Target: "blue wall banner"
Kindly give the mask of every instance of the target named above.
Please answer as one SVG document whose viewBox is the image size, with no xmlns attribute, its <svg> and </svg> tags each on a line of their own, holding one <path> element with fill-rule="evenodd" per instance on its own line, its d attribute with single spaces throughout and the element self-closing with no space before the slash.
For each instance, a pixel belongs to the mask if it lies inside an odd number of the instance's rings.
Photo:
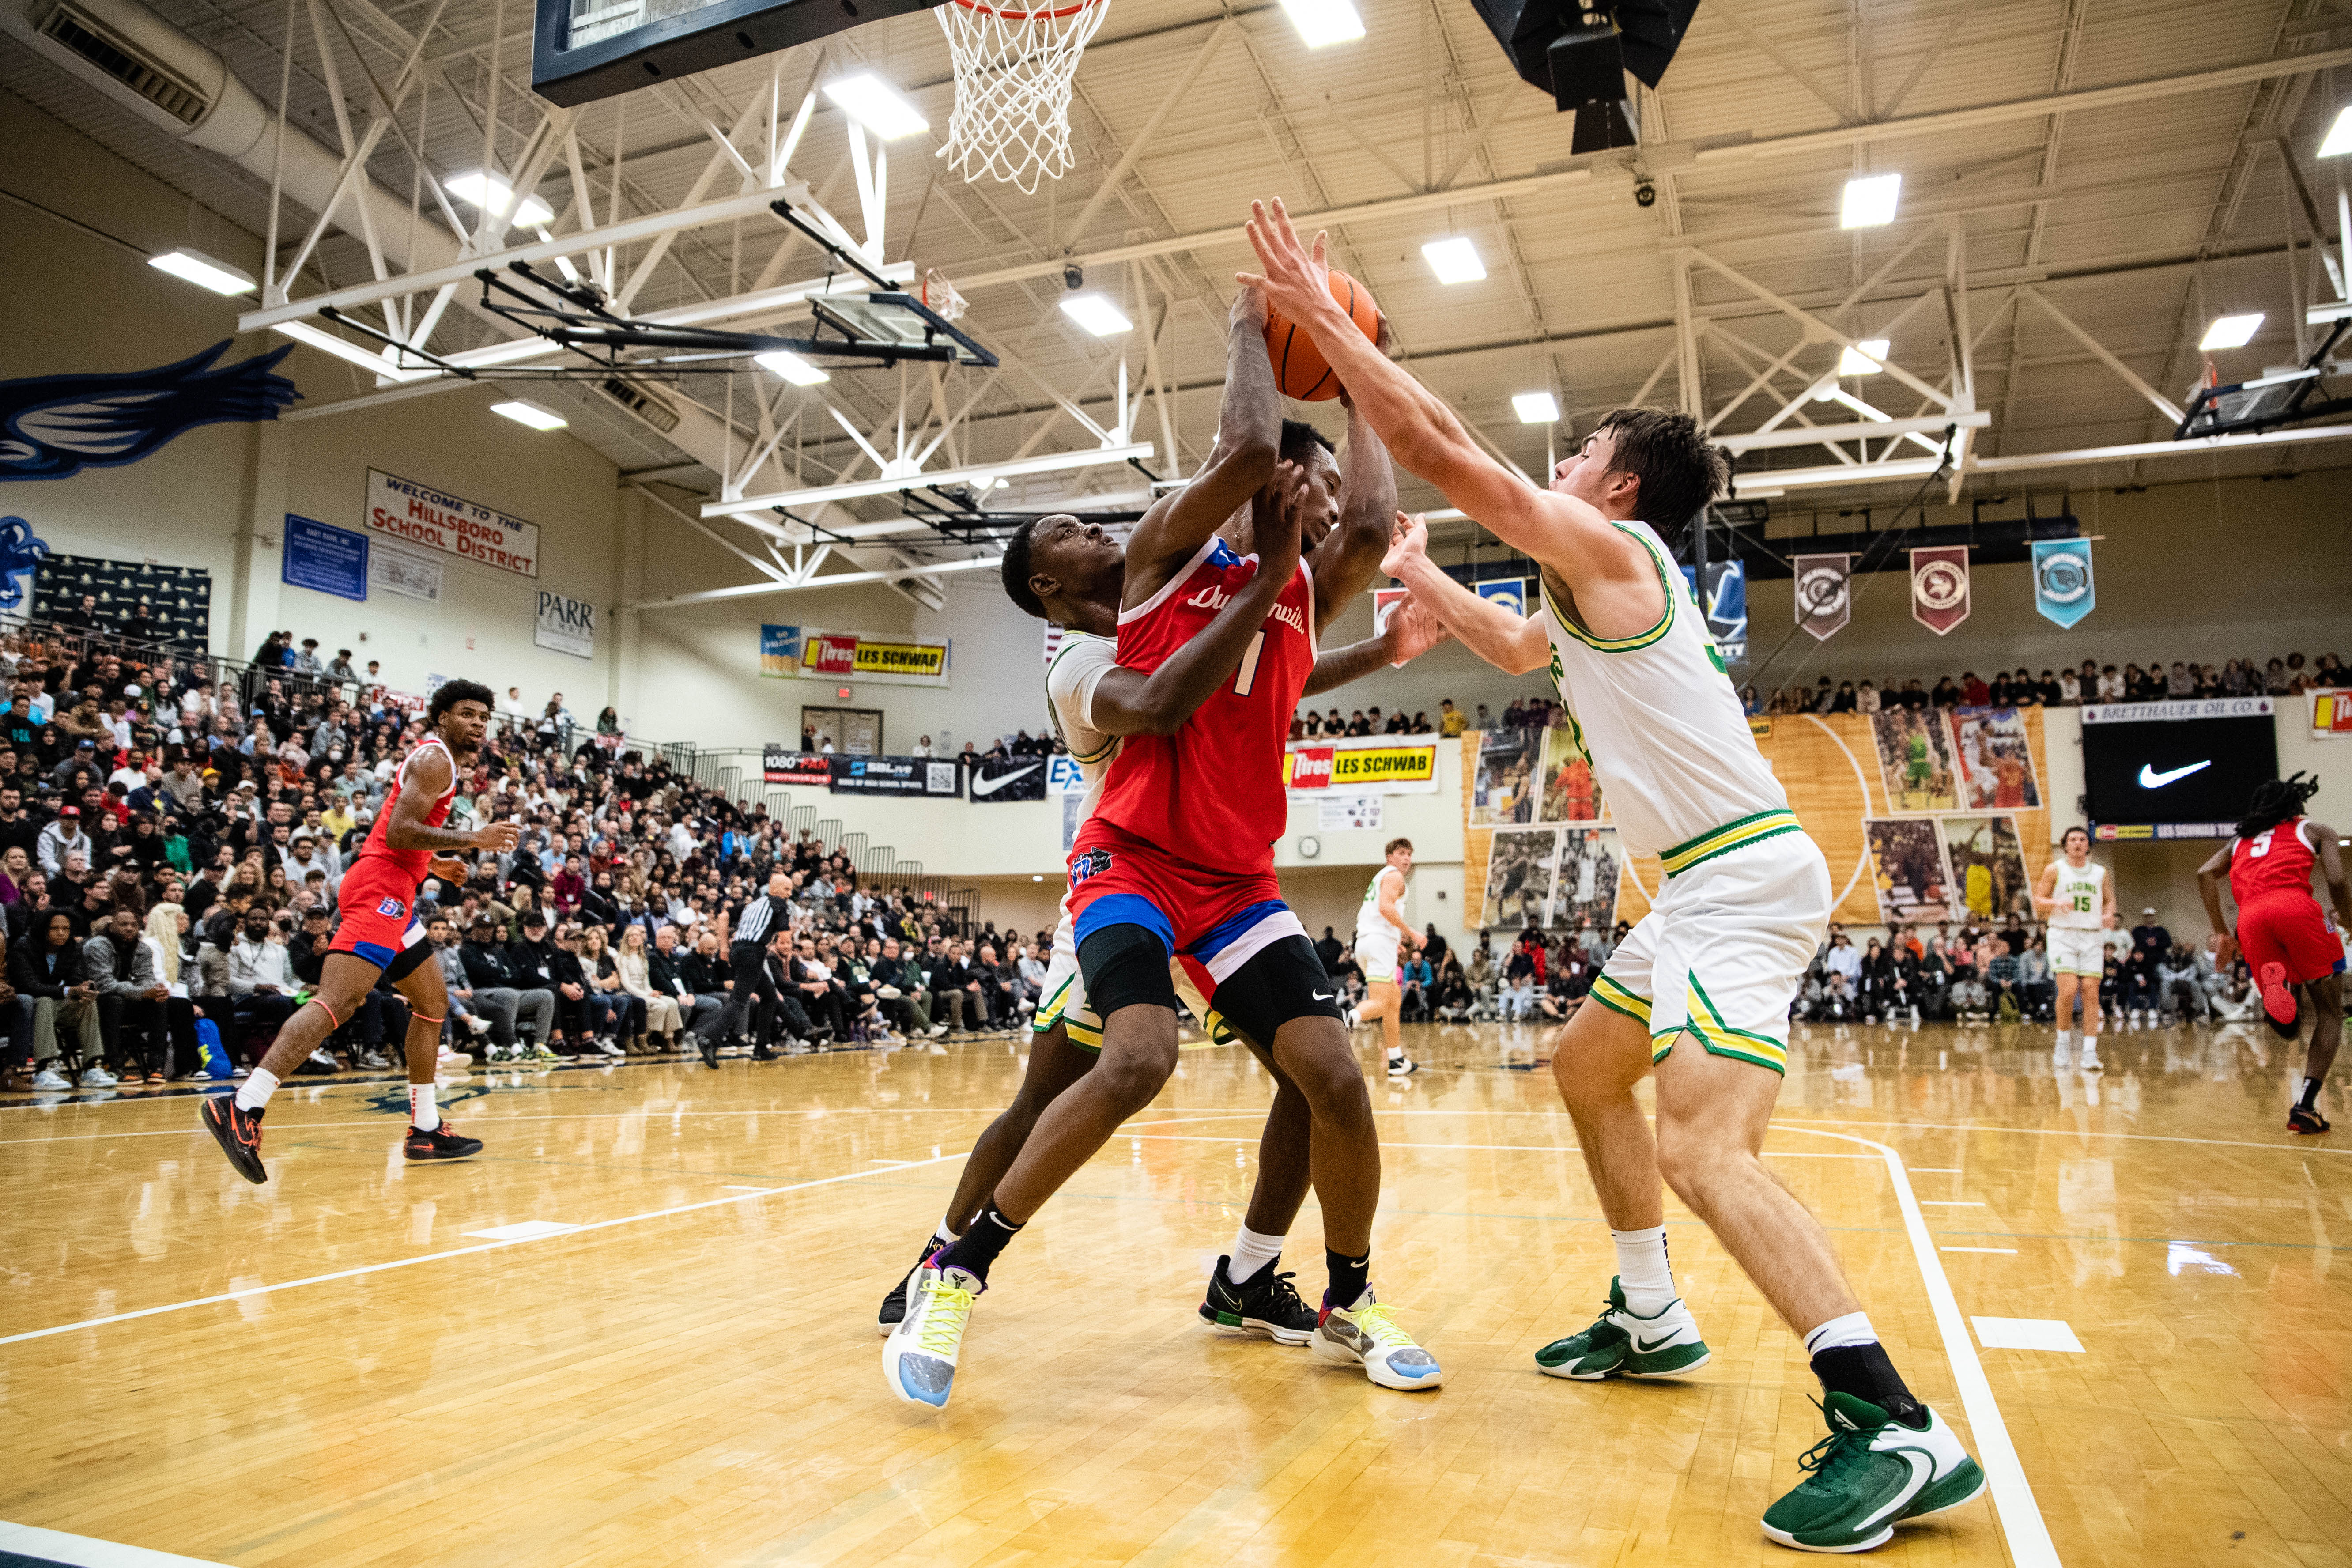
<svg viewBox="0 0 2352 1568">
<path fill-rule="evenodd" d="M 2092 542 L 2084 538 L 2032 541 L 2033 583 L 2037 612 L 2058 626 L 2071 628 L 2095 608 L 2095 589 L 2092 558 Z"/>
<path fill-rule="evenodd" d="M 801 673 L 803 639 L 800 626 L 763 623 L 761 629 L 761 673 L 763 678 L 793 679 Z"/>
<path fill-rule="evenodd" d="M 1695 601 L 1702 602 L 1706 627 L 1725 662 L 1736 664 L 1746 663 L 1748 629 L 1748 599 L 1745 562 L 1733 560 L 1709 563 L 1706 568 L 1706 593 L 1703 597 L 1698 594 L 1695 570 L 1687 564 L 1680 569 Z"/>
<path fill-rule="evenodd" d="M 1513 614 L 1524 616 L 1527 613 L 1526 597 L 1527 578 L 1522 577 L 1481 580 L 1475 584 L 1475 590 L 1480 597 L 1499 605 Z"/>
<path fill-rule="evenodd" d="M 281 582 L 352 600 L 363 601 L 368 597 L 370 541 L 366 535 L 292 514 L 285 514 L 281 554 Z"/>
</svg>

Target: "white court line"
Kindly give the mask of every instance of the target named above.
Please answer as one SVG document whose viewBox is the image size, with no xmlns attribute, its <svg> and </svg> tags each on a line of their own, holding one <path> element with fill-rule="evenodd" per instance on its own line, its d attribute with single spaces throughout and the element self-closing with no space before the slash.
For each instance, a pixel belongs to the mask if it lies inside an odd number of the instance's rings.
<svg viewBox="0 0 2352 1568">
<path fill-rule="evenodd" d="M 1963 1173 L 1963 1168 L 1943 1168 L 1912 1167 L 1912 1173 Z"/>
<path fill-rule="evenodd" d="M 1857 1135 L 1824 1131 L 1813 1133 L 1876 1149 L 1885 1161 L 1932 1307 L 1982 1468 L 1986 1474 L 2014 1568 L 2058 1568 L 2059 1558 L 1942 1266 L 1900 1154 L 1891 1147 Z"/>
<path fill-rule="evenodd" d="M 1381 1149 L 1424 1149 L 1504 1152 L 1581 1152 L 1579 1145 L 1513 1145 L 1411 1142 L 1382 1139 Z M 1118 1134 L 1133 1142 L 1149 1141 L 1199 1142 L 1232 1144 L 1257 1144 L 1261 1139 L 1212 1137 L 1202 1135 L 1139 1134 Z M 1802 1158 L 1876 1162 L 1877 1156 L 1816 1152 L 1764 1151 L 1764 1158 Z"/>
<path fill-rule="evenodd" d="M 772 1188 L 744 1189 L 742 1196 L 712 1199 L 613 1219 L 586 1223 L 562 1231 L 488 1242 L 186 1300 L 1 1337 L 1 1346 L 77 1331 L 281 1291 L 312 1284 L 361 1277 L 426 1263 L 525 1245 L 555 1234 L 572 1236 L 743 1202 L 761 1195 L 803 1190 L 905 1169 L 963 1159 L 968 1151 L 882 1170 L 856 1171 Z"/>
<path fill-rule="evenodd" d="M 0 1552 L 83 1568 L 219 1568 L 210 1562 L 131 1545 L 0 1521 Z"/>
<path fill-rule="evenodd" d="M 1948 1253 L 1975 1253 L 1987 1254 L 2017 1255 L 2019 1249 L 2002 1247 L 1950 1246 L 1941 1246 L 1937 1250 Z"/>
<path fill-rule="evenodd" d="M 1971 1206 L 1981 1207 L 1990 1206 L 1988 1203 L 1981 1201 L 1961 1200 L 1920 1200 L 1924 1206 Z"/>
</svg>

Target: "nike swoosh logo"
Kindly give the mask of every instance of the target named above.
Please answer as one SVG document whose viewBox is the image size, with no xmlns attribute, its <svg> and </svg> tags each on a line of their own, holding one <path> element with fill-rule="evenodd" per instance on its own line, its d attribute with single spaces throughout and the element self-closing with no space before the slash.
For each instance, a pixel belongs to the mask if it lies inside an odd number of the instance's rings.
<svg viewBox="0 0 2352 1568">
<path fill-rule="evenodd" d="M 1652 1353 L 1668 1347 L 1676 1336 L 1677 1331 L 1654 1342 L 1645 1342 L 1637 1334 L 1633 1336 L 1633 1346 L 1638 1353 Z"/>
<path fill-rule="evenodd" d="M 1042 764 L 1033 764 L 987 781 L 974 780 L 970 786 L 970 794 L 975 797 L 983 798 L 994 793 L 1005 785 L 1038 769 Z"/>
<path fill-rule="evenodd" d="M 2210 767 L 2211 761 L 2206 760 L 2159 773 L 2154 770 L 2151 764 L 2144 763 L 2139 771 L 2137 782 L 2143 789 L 2156 789 Z"/>
<path fill-rule="evenodd" d="M 1917 1449 L 1906 1447 L 1892 1450 L 1904 1459 L 1910 1468 L 1910 1483 L 1880 1509 L 1853 1527 L 1857 1533 L 1869 1531 L 1909 1504 L 1934 1477 L 1935 1462 L 1932 1457 Z"/>
<path fill-rule="evenodd" d="M 1312 999 L 1319 1001 L 1335 999 L 1335 994 L 1330 994 L 1317 992 L 1311 994 Z"/>
</svg>

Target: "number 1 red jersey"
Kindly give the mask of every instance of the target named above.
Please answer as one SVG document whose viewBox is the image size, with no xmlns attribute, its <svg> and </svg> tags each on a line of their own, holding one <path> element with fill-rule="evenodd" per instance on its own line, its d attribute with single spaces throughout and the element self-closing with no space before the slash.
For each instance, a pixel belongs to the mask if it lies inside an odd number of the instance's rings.
<svg viewBox="0 0 2352 1568">
<path fill-rule="evenodd" d="M 1252 872 L 1268 868 L 1288 816 L 1283 759 L 1290 721 L 1316 661 L 1312 575 L 1303 562 L 1249 645 L 1236 671 L 1171 736 L 1129 736 L 1108 774 L 1095 816 L 1181 859 L 1212 869 Z M 1149 673 L 1195 636 L 1255 577 L 1259 557 L 1239 555 L 1223 539 L 1213 536 L 1158 594 L 1120 615 L 1116 658 L 1121 667 Z"/>
<path fill-rule="evenodd" d="M 407 786 L 407 768 L 428 751 L 438 751 L 449 763 L 453 775 L 450 786 L 426 809 L 425 826 L 439 827 L 446 823 L 457 796 L 458 781 L 457 763 L 437 734 L 430 734 L 404 760 L 394 775 L 390 789 L 353 864 L 353 869 L 373 859 L 382 862 L 407 879 L 411 892 L 425 879 L 434 851 L 394 848 L 389 845 L 387 833 L 396 802 Z"/>
</svg>

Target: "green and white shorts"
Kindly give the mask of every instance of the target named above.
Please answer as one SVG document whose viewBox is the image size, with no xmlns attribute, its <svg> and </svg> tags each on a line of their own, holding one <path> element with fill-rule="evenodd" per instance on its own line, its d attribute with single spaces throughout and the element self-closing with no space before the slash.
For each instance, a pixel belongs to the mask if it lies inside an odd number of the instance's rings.
<svg viewBox="0 0 2352 1568">
<path fill-rule="evenodd" d="M 1042 998 L 1032 1018 L 1033 1034 L 1045 1035 L 1059 1023 L 1072 1045 L 1090 1053 L 1099 1053 L 1103 1026 L 1087 1001 L 1075 942 L 1073 921 L 1066 910 L 1054 932 L 1049 966 L 1043 984 Z M 1200 1019 L 1214 1043 L 1222 1045 L 1234 1041 L 1223 1018 L 1204 1001 L 1192 977 L 1180 962 L 1171 959 L 1171 978 L 1179 998 L 1196 1019 Z"/>
<path fill-rule="evenodd" d="M 1664 1059 L 1685 1034 L 1706 1051 L 1786 1073 L 1789 1010 L 1825 931 L 1833 899 L 1827 864 L 1792 814 L 1782 812 L 1731 825 L 1665 853 L 1666 882 L 1653 908 L 1615 950 L 1591 988 L 1591 999 L 1642 1023 L 1651 1035 L 1654 1061 Z"/>
</svg>

